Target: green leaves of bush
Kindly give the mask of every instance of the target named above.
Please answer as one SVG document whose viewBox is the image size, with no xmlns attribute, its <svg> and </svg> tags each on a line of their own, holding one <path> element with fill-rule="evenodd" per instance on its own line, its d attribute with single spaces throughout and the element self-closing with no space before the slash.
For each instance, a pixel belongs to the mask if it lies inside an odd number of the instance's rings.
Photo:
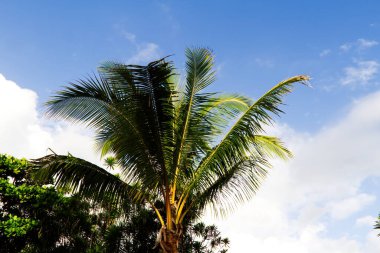
<svg viewBox="0 0 380 253">
<path fill-rule="evenodd" d="M 10 237 L 17 237 L 26 235 L 33 228 L 38 225 L 38 221 L 32 219 L 26 218 L 21 218 L 15 215 L 9 214 L 4 221 L 0 221 L 0 229 L 4 234 L 5 236 Z"/>
</svg>

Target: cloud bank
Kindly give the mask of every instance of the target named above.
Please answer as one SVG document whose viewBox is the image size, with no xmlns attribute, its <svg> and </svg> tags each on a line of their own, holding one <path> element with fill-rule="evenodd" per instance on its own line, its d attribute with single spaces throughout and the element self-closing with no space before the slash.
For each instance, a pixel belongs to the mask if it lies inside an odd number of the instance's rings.
<svg viewBox="0 0 380 253">
<path fill-rule="evenodd" d="M 8 80 L 0 73 L 0 153 L 7 153 L 17 157 L 35 158 L 43 156 L 49 153 L 48 147 L 58 153 L 65 154 L 69 152 L 77 156 L 88 159 L 99 164 L 99 157 L 93 153 L 93 142 L 90 133 L 81 127 L 60 123 L 49 122 L 41 116 L 37 110 L 37 94 L 33 91 L 28 89 L 22 88 L 12 81 Z"/>
</svg>

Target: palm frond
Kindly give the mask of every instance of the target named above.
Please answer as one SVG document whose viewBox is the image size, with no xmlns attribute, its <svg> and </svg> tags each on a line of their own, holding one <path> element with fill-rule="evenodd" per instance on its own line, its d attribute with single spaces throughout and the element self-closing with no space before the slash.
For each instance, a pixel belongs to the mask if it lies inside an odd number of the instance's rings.
<svg viewBox="0 0 380 253">
<path fill-rule="evenodd" d="M 211 150 L 212 145 L 215 145 L 215 141 L 221 136 L 226 127 L 232 119 L 236 118 L 248 108 L 252 102 L 249 98 L 238 95 L 215 95 L 209 98 L 209 101 L 204 106 L 200 120 L 204 122 L 198 123 L 202 126 L 208 125 L 210 134 L 209 138 L 203 138 L 204 142 L 201 149 L 194 145 L 190 148 L 193 152 L 187 152 L 187 157 L 188 163 L 182 166 L 178 176 L 178 189 L 182 191 L 182 187 L 191 179 L 192 174 L 197 167 L 202 158 Z M 194 151 L 198 150 L 198 152 L 194 152 Z"/>
<path fill-rule="evenodd" d="M 203 121 L 208 122 L 212 128 L 212 132 L 213 138 L 209 138 L 209 140 L 214 140 L 219 138 L 219 134 L 222 134 L 225 130 L 227 125 L 236 118 L 247 110 L 252 103 L 251 99 L 244 96 L 238 95 L 231 95 L 223 94 L 210 97 L 208 102 L 205 106 L 201 117 Z"/>
<path fill-rule="evenodd" d="M 101 74 L 97 77 L 80 80 L 78 84 L 73 83 L 55 96 L 48 104 L 48 116 L 70 119 L 75 122 L 82 122 L 95 129 L 97 145 L 104 155 L 111 151 L 121 164 L 124 175 L 139 179 L 141 183 L 148 188 L 154 187 L 160 182 L 167 180 L 166 167 L 172 160 L 171 150 L 173 139 L 172 109 L 174 110 L 172 101 L 175 96 L 173 86 L 168 81 L 173 72 L 171 64 L 162 59 L 144 66 L 109 63 L 104 65 L 100 68 Z"/>
<path fill-rule="evenodd" d="M 139 202 L 150 198 L 148 193 L 144 193 L 141 188 L 136 184 L 132 185 L 125 182 L 119 177 L 110 173 L 104 169 L 96 165 L 82 159 L 69 155 L 65 156 L 61 155 L 51 154 L 31 161 L 32 166 L 36 168 L 36 178 L 43 180 L 53 178 L 57 187 L 70 190 L 72 192 L 96 201 L 111 201 L 117 204 L 121 204 L 125 201 L 132 201 Z"/>
<path fill-rule="evenodd" d="M 196 190 L 190 197 L 190 202 L 186 207 L 186 211 L 192 208 L 202 211 L 207 205 L 211 204 L 216 214 L 225 215 L 228 211 L 232 211 L 241 203 L 250 199 L 258 190 L 263 180 L 266 177 L 268 170 L 271 166 L 268 159 L 275 157 L 285 159 L 291 157 L 291 153 L 281 142 L 278 138 L 270 136 L 256 135 L 252 141 L 252 145 L 249 151 L 245 155 L 234 159 L 234 163 L 224 170 L 222 174 L 209 174 L 209 178 L 203 182 L 207 187 Z"/>
<path fill-rule="evenodd" d="M 181 201 L 186 201 L 186 197 L 195 189 L 201 188 L 206 189 L 210 184 L 210 179 L 218 175 L 223 175 L 225 171 L 238 161 L 244 160 L 244 156 L 248 153 L 254 144 L 255 136 L 263 132 L 263 126 L 273 123 L 270 113 L 277 115 L 282 112 L 279 107 L 282 103 L 282 97 L 286 94 L 290 92 L 294 83 L 299 82 L 305 83 L 309 78 L 306 76 L 296 76 L 279 83 L 251 105 L 241 116 L 230 129 L 220 143 L 211 150 L 204 158 L 199 165 L 192 178 L 181 197 Z"/>
<path fill-rule="evenodd" d="M 138 128 L 145 134 L 149 134 L 146 138 L 153 151 L 151 155 L 158 159 L 157 163 L 161 166 L 168 166 L 168 156 L 166 148 L 172 146 L 173 138 L 173 112 L 174 108 L 173 101 L 176 95 L 174 90 L 174 86 L 170 81 L 173 71 L 171 63 L 165 62 L 164 58 L 157 61 L 151 62 L 147 66 L 129 65 L 110 63 L 103 65 L 100 69 L 102 74 L 106 76 L 114 85 L 119 85 L 125 83 L 133 83 L 134 90 L 133 97 L 136 105 L 134 113 L 141 123 Z M 124 103 L 124 106 L 132 106 L 128 103 Z M 165 172 L 165 167 L 161 169 Z M 123 94 L 128 92 L 122 91 Z"/>
<path fill-rule="evenodd" d="M 209 135 L 209 129 L 208 122 L 202 121 L 202 112 L 208 101 L 210 94 L 200 93 L 200 92 L 215 80 L 215 73 L 213 69 L 213 55 L 209 50 L 201 48 L 186 49 L 186 83 L 184 91 L 179 102 L 175 117 L 175 134 L 173 160 L 171 171 L 171 175 L 174 179 L 173 186 L 175 192 L 177 176 L 182 170 L 186 170 L 187 164 L 192 162 L 190 158 L 193 157 L 186 154 L 195 154 L 204 147 L 204 141 L 206 136 Z"/>
<path fill-rule="evenodd" d="M 190 204 L 186 205 L 185 210 L 182 214 L 181 219 L 185 216 L 187 212 L 193 208 L 200 212 L 200 213 L 208 206 L 212 207 L 214 214 L 224 217 L 227 213 L 234 210 L 242 203 L 250 199 L 257 191 L 268 172 L 269 163 L 267 160 L 260 157 L 247 157 L 243 160 L 238 162 L 226 170 L 224 174 L 210 180 L 210 185 L 203 191 L 193 193 L 189 198 Z"/>
</svg>

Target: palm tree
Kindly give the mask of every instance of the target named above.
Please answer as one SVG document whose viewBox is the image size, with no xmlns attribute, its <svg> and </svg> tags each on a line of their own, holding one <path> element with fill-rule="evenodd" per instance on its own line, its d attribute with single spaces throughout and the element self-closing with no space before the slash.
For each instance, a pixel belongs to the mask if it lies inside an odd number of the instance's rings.
<svg viewBox="0 0 380 253">
<path fill-rule="evenodd" d="M 202 48 L 186 49 L 186 76 L 181 86 L 172 64 L 165 58 L 150 63 L 146 66 L 131 65 L 109 62 L 102 65 L 99 69 L 99 75 L 80 80 L 71 84 L 60 91 L 47 103 L 47 114 L 51 117 L 69 120 L 76 123 L 81 123 L 95 130 L 96 145 L 102 156 L 110 154 L 115 158 L 120 171 L 120 176 L 115 176 L 102 168 L 84 160 L 70 156 L 52 154 L 33 161 L 39 167 L 42 177 L 55 176 L 57 187 L 69 187 L 74 191 L 98 201 L 111 195 L 116 204 L 127 200 L 139 204 L 149 205 L 155 212 L 162 226 L 158 238 L 159 244 L 163 252 L 177 252 L 183 225 L 200 216 L 207 206 L 213 207 L 217 214 L 223 214 L 233 209 L 241 202 L 250 199 L 256 192 L 270 165 L 268 159 L 274 157 L 287 158 L 292 155 L 283 145 L 279 139 L 265 134 L 264 127 L 273 123 L 271 115 L 277 115 L 283 112 L 279 108 L 285 94 L 289 93 L 296 82 L 306 83 L 310 78 L 302 75 L 290 78 L 279 83 L 258 99 L 253 101 L 246 97 L 238 95 L 225 95 L 204 92 L 206 88 L 215 81 L 214 58 L 210 51 Z M 165 203 L 163 209 L 155 206 L 156 201 Z"/>
</svg>

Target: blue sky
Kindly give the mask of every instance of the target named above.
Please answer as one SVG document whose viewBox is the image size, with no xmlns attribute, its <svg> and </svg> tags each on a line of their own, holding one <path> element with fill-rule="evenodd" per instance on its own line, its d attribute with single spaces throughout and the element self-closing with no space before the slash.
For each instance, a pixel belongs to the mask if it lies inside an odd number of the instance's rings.
<svg viewBox="0 0 380 253">
<path fill-rule="evenodd" d="M 345 43 L 354 43 L 357 39 L 373 40 L 379 36 L 380 24 L 376 17 L 379 5 L 376 1 L 366 1 L 365 5 L 358 1 L 252 1 L 232 2 L 208 1 L 195 3 L 188 1 L 114 1 L 106 4 L 102 1 L 81 2 L 63 1 L 53 3 L 49 1 L 32 2 L 28 1 L 19 2 L 3 1 L 1 11 L 0 69 L 4 75 L 22 85 L 35 89 L 44 100 L 59 86 L 95 70 L 100 63 L 109 60 L 125 61 L 133 56 L 140 49 L 150 43 L 157 45 L 157 56 L 176 54 L 172 58 L 180 68 L 183 63 L 183 50 L 189 46 L 206 46 L 214 49 L 221 72 L 215 90 L 246 93 L 252 96 L 259 95 L 271 85 L 286 77 L 297 74 L 306 73 L 313 77 L 314 90 L 300 89 L 293 95 L 286 119 L 296 123 L 296 127 L 305 130 L 315 130 L 327 120 L 331 120 L 340 113 L 339 109 L 356 97 L 366 93 L 373 87 L 367 87 L 353 90 L 339 87 L 340 78 L 345 67 L 356 64 L 352 61 L 375 59 L 380 50 L 375 47 L 370 50 L 353 49 L 348 52 L 343 52 L 338 48 Z M 314 116 L 318 122 L 316 127 L 305 114 Z M 324 92 L 323 87 L 338 86 L 330 93 Z M 128 40 L 128 33 L 135 37 L 134 43 Z M 320 56 L 325 51 L 325 57 Z"/>
<path fill-rule="evenodd" d="M 380 88 L 380 34 L 379 1 L 328 0 L 314 1 L 107 1 L 0 1 L 0 88 L 3 92 L 3 121 L 0 125 L 0 151 L 22 156 L 41 155 L 48 145 L 57 145 L 57 150 L 77 150 L 79 154 L 90 159 L 97 159 L 85 148 L 91 137 L 83 129 L 48 120 L 42 117 L 42 105 L 59 87 L 93 72 L 103 62 L 109 60 L 141 64 L 170 54 L 180 73 L 184 65 L 184 48 L 194 46 L 207 46 L 215 52 L 218 80 L 211 89 L 215 91 L 246 94 L 252 97 L 257 97 L 282 79 L 299 74 L 311 75 L 313 88 L 299 87 L 286 99 L 285 114 L 278 122 L 278 130 L 272 130 L 282 137 L 294 150 L 296 158 L 288 164 L 279 164 L 255 200 L 220 226 L 226 231 L 239 230 L 233 224 L 241 224 L 241 216 L 258 223 L 265 218 L 281 221 L 287 236 L 274 233 L 259 237 L 267 231 L 258 224 L 242 235 L 237 232 L 229 237 L 252 239 L 261 252 L 272 252 L 267 242 L 276 242 L 280 248 L 291 249 L 296 252 L 378 252 L 380 240 L 371 233 L 370 221 L 380 210 L 380 164 L 376 139 L 380 134 L 380 96 L 378 92 Z M 273 211 L 269 218 L 252 203 L 256 202 Z M 283 194 L 294 194 L 299 197 L 290 202 L 282 200 L 292 198 Z M 18 136 L 19 145 L 9 139 L 9 135 Z M 237 246 L 232 246 L 231 252 L 239 252 Z M 299 230 L 285 229 L 301 225 Z M 282 194 L 275 194 L 278 189 Z M 292 184 L 298 185 L 294 190 Z"/>
</svg>

